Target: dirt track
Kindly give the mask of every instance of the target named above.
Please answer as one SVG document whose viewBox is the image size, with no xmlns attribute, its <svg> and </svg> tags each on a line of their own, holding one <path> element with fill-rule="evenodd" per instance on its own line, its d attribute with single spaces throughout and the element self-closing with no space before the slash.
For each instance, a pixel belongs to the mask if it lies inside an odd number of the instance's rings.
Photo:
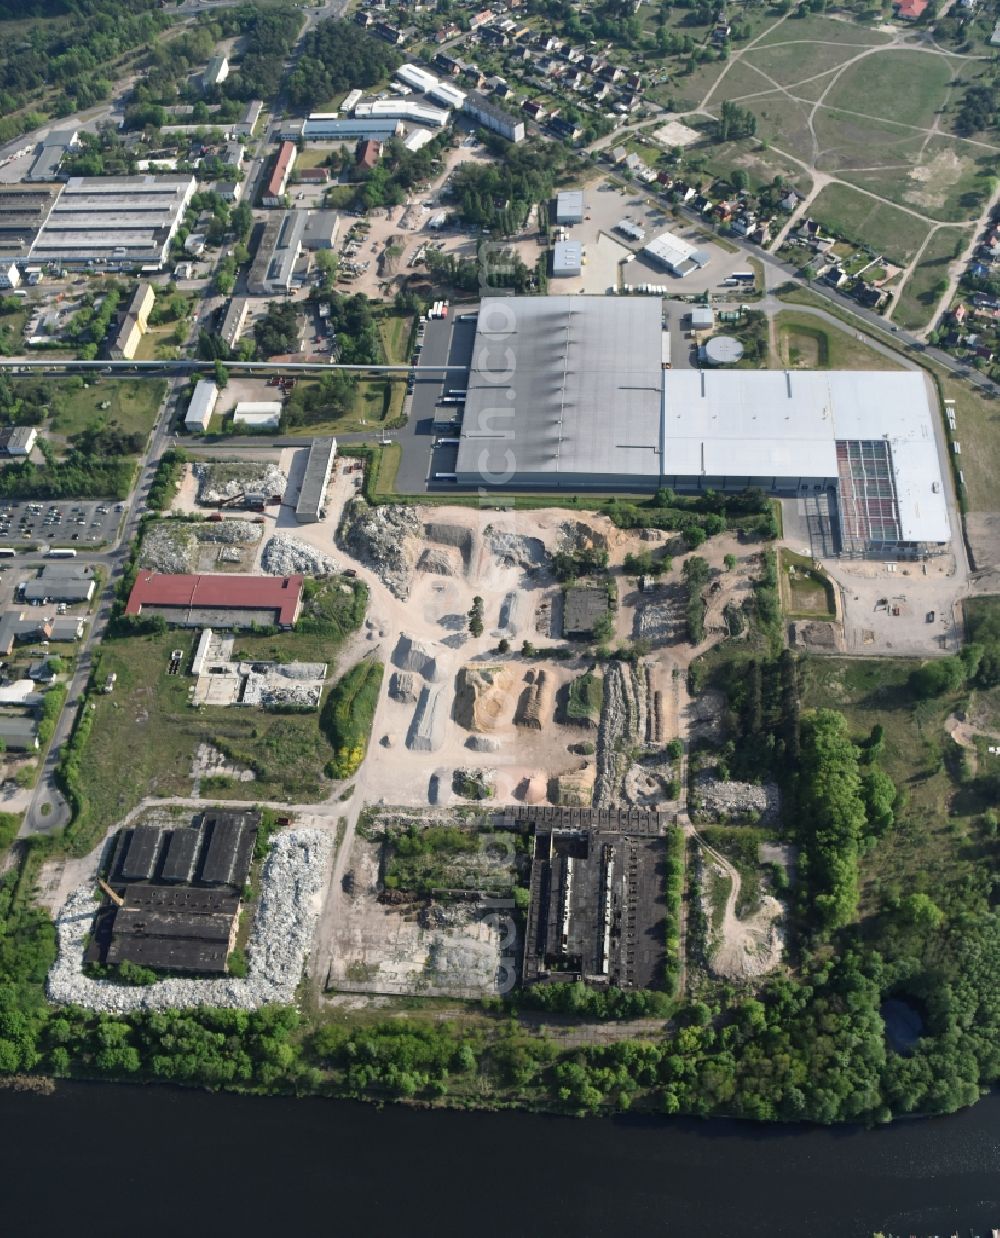
<svg viewBox="0 0 1000 1238">
<path fill-rule="evenodd" d="M 707 859 L 721 869 L 729 879 L 730 885 L 721 928 L 721 942 L 711 961 L 711 971 L 723 979 L 743 980 L 763 975 L 777 967 L 781 959 L 784 946 L 784 935 L 779 922 L 784 909 L 779 900 L 767 894 L 763 897 L 758 911 L 743 921 L 736 915 L 736 908 L 741 889 L 741 875 L 728 859 L 705 842 L 694 830 Z"/>
</svg>

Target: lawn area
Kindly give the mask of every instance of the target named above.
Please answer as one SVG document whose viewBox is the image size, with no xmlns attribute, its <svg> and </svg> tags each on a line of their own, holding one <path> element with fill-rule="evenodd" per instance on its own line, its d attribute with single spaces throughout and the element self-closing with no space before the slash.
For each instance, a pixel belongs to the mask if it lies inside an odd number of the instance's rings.
<svg viewBox="0 0 1000 1238">
<path fill-rule="evenodd" d="M 923 328 L 931 321 L 938 303 L 946 288 L 950 263 L 964 248 L 968 240 L 968 230 L 944 227 L 932 235 L 918 263 L 900 293 L 892 315 L 893 320 L 909 330 Z"/>
<path fill-rule="evenodd" d="M 982 836 L 977 816 L 990 804 L 972 780 L 960 781 L 954 745 L 944 730 L 944 721 L 959 702 L 954 696 L 915 703 L 905 685 L 915 663 L 907 660 L 841 659 L 805 659 L 803 708 L 834 708 L 845 714 L 855 740 L 865 738 L 876 723 L 884 727 L 885 747 L 880 763 L 906 797 L 895 826 L 862 859 L 862 914 L 871 911 L 886 894 L 934 890 L 959 884 L 974 866 L 992 862 L 989 845 Z"/>
<path fill-rule="evenodd" d="M 69 382 L 62 393 L 61 408 L 49 424 L 53 432 L 66 436 L 77 434 L 105 418 L 109 424 L 115 424 L 125 433 L 150 432 L 165 392 L 165 381 L 160 379 L 115 379 L 95 378 L 89 384 Z M 100 405 L 107 401 L 110 407 L 102 410 Z"/>
<path fill-rule="evenodd" d="M 408 346 L 412 328 L 412 315 L 385 315 L 379 319 L 379 331 L 387 362 L 392 363 L 406 362 L 408 358 Z"/>
<path fill-rule="evenodd" d="M 819 95 L 829 84 L 831 74 L 866 46 L 863 42 L 851 43 L 831 43 L 824 37 L 816 42 L 804 41 L 798 36 L 798 28 L 803 23 L 796 21 L 793 29 L 791 23 L 786 24 L 787 41 L 771 43 L 765 41 L 756 45 L 744 54 L 744 59 L 790 90 L 793 95 L 805 98 L 814 98 L 809 86 Z M 835 24 L 842 27 L 844 23 L 825 23 L 829 25 Z"/>
<path fill-rule="evenodd" d="M 779 353 L 775 368 L 893 370 L 904 368 L 900 363 L 867 345 L 853 334 L 838 329 L 809 313 L 783 309 L 774 318 Z"/>
<path fill-rule="evenodd" d="M 26 298 L 19 298 L 19 308 L 5 313 L 0 316 L 0 356 L 7 356 L 21 352 L 24 345 L 23 331 L 29 316 L 29 308 L 26 303 Z"/>
<path fill-rule="evenodd" d="M 757 46 L 773 46 L 784 43 L 795 43 L 807 54 L 809 46 L 819 43 L 839 43 L 849 47 L 861 48 L 881 45 L 890 41 L 891 36 L 863 25 L 812 15 L 799 18 L 790 18 L 775 26 L 762 37 Z"/>
<path fill-rule="evenodd" d="M 879 252 L 899 265 L 904 265 L 914 257 L 927 234 L 929 228 L 921 220 L 840 184 L 828 184 L 819 194 L 810 209 L 811 217 L 832 233 Z"/>
<path fill-rule="evenodd" d="M 782 608 L 788 618 L 802 618 L 835 619 L 835 603 L 832 583 L 824 573 L 815 569 L 809 559 L 783 548 L 780 552 L 781 562 L 781 594 Z"/>
<path fill-rule="evenodd" d="M 169 323 L 156 327 L 152 327 L 144 333 L 137 348 L 135 356 L 137 360 L 150 360 L 173 359 L 179 356 L 179 348 L 174 339 L 176 323 Z"/>
<path fill-rule="evenodd" d="M 324 164 L 331 154 L 330 147 L 308 143 L 300 150 L 296 159 L 292 174 L 293 180 L 296 171 L 314 169 Z"/>
<path fill-rule="evenodd" d="M 961 466 L 969 512 L 999 512 L 1000 508 L 997 491 L 997 479 L 1000 475 L 1000 401 L 988 398 L 981 392 L 956 378 L 941 377 L 941 386 L 945 398 L 954 401 L 957 427 L 957 437 L 962 444 Z"/>
<path fill-rule="evenodd" d="M 924 136 L 887 122 L 874 122 L 836 112 L 825 112 L 818 118 L 817 131 L 822 141 L 843 152 L 836 166 L 840 176 L 859 187 L 942 222 L 965 222 L 975 218 L 990 191 L 995 171 L 995 156 L 954 138 L 938 136 L 925 143 Z M 872 166 L 871 152 L 872 145 L 883 151 L 884 166 Z"/>
<path fill-rule="evenodd" d="M 328 784 L 322 772 L 332 751 L 320 728 L 320 711 L 282 714 L 244 708 L 192 708 L 187 697 L 191 681 L 186 673 L 199 633 L 174 631 L 161 634 L 105 639 L 100 650 L 99 679 L 114 671 L 118 678 L 113 696 L 93 695 L 93 725 L 80 763 L 80 784 L 84 809 L 73 830 L 78 838 L 96 840 L 100 833 L 147 795 L 191 794 L 191 760 L 202 741 L 216 746 L 238 764 L 256 771 L 253 782 L 235 784 L 229 794 L 235 798 L 321 800 Z M 331 671 L 345 631 L 357 625 L 367 594 L 342 593 L 339 581 L 316 587 L 306 602 L 299 630 L 273 635 L 238 633 L 235 649 L 248 660 L 303 660 L 328 662 Z M 168 669 L 172 649 L 184 649 L 183 673 L 171 676 Z"/>
<path fill-rule="evenodd" d="M 899 196 L 908 181 L 908 174 L 919 165 L 921 154 L 926 138 L 922 132 L 894 121 L 867 118 L 845 111 L 824 107 L 817 112 L 814 125 L 821 152 L 818 162 L 819 169 L 855 180 L 872 192 L 886 197 L 885 190 Z"/>
<path fill-rule="evenodd" d="M 678 112 L 694 110 L 699 107 L 704 97 L 720 78 L 726 66 L 722 61 L 698 66 L 692 73 L 678 77 L 655 88 L 649 96 L 653 101 L 666 105 L 667 100 L 673 99 Z M 724 92 L 722 98 L 729 97 Z"/>
<path fill-rule="evenodd" d="M 812 181 L 808 173 L 799 166 L 784 158 L 775 150 L 764 147 L 754 138 L 718 145 L 690 148 L 680 162 L 679 168 L 682 174 L 690 169 L 692 174 L 702 170 L 717 177 L 728 178 L 734 169 L 742 169 L 748 176 L 750 189 L 758 191 L 770 185 L 776 176 L 781 176 L 785 186 L 793 187 L 805 194 L 811 189 Z"/>
<path fill-rule="evenodd" d="M 346 433 L 380 426 L 386 419 L 392 403 L 389 389 L 394 385 L 383 378 L 375 379 L 359 379 L 352 394 L 352 403 L 344 414 L 323 419 L 320 409 L 321 419 L 309 420 L 305 423 L 283 428 L 283 433 L 311 437 L 317 435 Z M 297 387 L 304 393 L 318 385 L 318 380 L 301 380 Z"/>
<path fill-rule="evenodd" d="M 936 112 L 943 104 L 954 67 L 953 61 L 943 56 L 914 50 L 894 50 L 883 54 L 868 56 L 845 69 L 825 101 L 831 108 L 841 108 L 878 119 L 893 120 L 921 128 L 931 128 Z"/>
</svg>

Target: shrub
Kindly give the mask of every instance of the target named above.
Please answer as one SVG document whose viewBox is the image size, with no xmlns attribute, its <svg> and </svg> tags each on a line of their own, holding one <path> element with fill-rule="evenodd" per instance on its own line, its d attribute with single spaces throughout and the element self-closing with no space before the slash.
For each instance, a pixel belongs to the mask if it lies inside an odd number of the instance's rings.
<svg viewBox="0 0 1000 1238">
<path fill-rule="evenodd" d="M 365 757 L 372 723 L 384 672 L 384 665 L 374 660 L 364 660 L 356 665 L 342 677 L 330 692 L 321 714 L 321 726 L 334 750 L 334 756 L 327 766 L 327 776 L 340 779 L 351 777 L 359 768 Z"/>
</svg>

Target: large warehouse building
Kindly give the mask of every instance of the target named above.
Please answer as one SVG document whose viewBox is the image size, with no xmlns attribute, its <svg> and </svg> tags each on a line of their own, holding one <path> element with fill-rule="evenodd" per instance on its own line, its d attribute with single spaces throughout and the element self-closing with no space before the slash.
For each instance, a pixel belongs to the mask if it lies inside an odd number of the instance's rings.
<svg viewBox="0 0 1000 1238">
<path fill-rule="evenodd" d="M 41 228 L 31 250 L 30 261 L 40 264 L 158 269 L 166 263 L 170 245 L 197 184 L 193 177 L 163 177 L 147 175 L 118 177 L 73 177 L 68 181 Z"/>
<path fill-rule="evenodd" d="M 244 628 L 254 626 L 291 628 L 300 614 L 304 576 L 266 577 L 231 575 L 160 574 L 141 572 L 133 585 L 125 611 L 126 615 L 161 615 L 170 625 L 186 627 Z"/>
<path fill-rule="evenodd" d="M 757 488 L 778 496 L 829 495 L 837 511 L 843 552 L 861 554 L 893 553 L 948 544 L 951 530 L 928 386 L 921 372 L 712 370 L 667 369 L 663 365 L 663 327 L 660 298 L 518 297 L 484 300 L 480 308 L 455 471 L 460 486 L 553 491 L 650 491 L 665 485 L 682 492 Z"/>
</svg>

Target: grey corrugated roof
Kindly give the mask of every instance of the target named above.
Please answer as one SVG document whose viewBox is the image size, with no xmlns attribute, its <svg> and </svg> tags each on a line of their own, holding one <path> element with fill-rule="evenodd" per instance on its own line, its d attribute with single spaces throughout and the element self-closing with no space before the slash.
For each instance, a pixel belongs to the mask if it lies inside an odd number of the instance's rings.
<svg viewBox="0 0 1000 1238">
<path fill-rule="evenodd" d="M 481 304 L 456 469 L 461 479 L 497 477 L 512 468 L 519 474 L 545 474 L 557 479 L 596 475 L 642 478 L 659 475 L 661 443 L 661 299 L 635 298 L 557 297 L 488 298 Z"/>
<path fill-rule="evenodd" d="M 336 439 L 332 437 L 316 437 L 311 443 L 296 508 L 297 519 L 318 520 L 336 451 Z"/>
</svg>

